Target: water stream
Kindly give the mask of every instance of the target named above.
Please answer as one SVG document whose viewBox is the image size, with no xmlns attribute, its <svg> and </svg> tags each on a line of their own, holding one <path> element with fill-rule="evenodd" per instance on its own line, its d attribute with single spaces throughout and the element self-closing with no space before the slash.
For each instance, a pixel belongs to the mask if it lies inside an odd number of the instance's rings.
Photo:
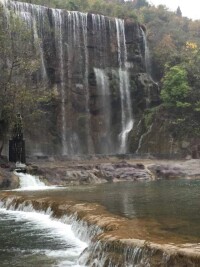
<svg viewBox="0 0 200 267">
<path fill-rule="evenodd" d="M 60 189 L 58 188 L 60 187 L 51 185 L 52 186 L 45 185 L 45 183 L 40 180 L 39 177 L 28 174 L 20 173 L 15 173 L 19 178 L 19 188 L 14 190 L 17 191 L 22 191 L 27 190 L 31 191 L 38 190 L 43 190 Z"/>
<path fill-rule="evenodd" d="M 127 52 L 125 34 L 124 21 L 120 19 L 115 19 L 116 25 L 117 36 L 118 52 L 119 74 L 119 85 L 121 100 L 121 132 L 119 135 L 120 140 L 120 144 L 119 153 L 126 153 L 127 149 L 127 140 L 129 132 L 131 131 L 134 123 L 132 112 L 132 109 L 130 97 L 130 86 L 129 75 L 127 67 Z"/>
<path fill-rule="evenodd" d="M 141 27 L 141 31 L 144 45 L 144 55 L 145 53 L 144 57 L 146 70 L 147 74 L 149 74 L 150 77 L 151 75 L 151 64 L 150 53 L 147 41 L 146 35 L 143 29 Z"/>
<path fill-rule="evenodd" d="M 102 145 L 102 153 L 108 154 L 113 152 L 113 149 L 111 137 L 111 109 L 110 94 L 109 79 L 107 75 L 106 74 L 105 70 L 96 68 L 94 68 L 98 92 L 101 98 L 101 105 L 102 109 L 103 123 L 102 127 L 104 130 L 104 140 L 106 140 L 107 141 L 103 144 Z"/>
</svg>

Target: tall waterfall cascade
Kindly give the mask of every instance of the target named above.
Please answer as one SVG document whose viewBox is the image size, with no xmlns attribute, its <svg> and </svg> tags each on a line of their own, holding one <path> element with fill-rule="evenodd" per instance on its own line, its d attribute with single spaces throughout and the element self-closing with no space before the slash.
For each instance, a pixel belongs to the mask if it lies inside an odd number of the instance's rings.
<svg viewBox="0 0 200 267">
<path fill-rule="evenodd" d="M 117 38 L 118 50 L 119 73 L 119 84 L 121 100 L 121 132 L 119 136 L 120 138 L 120 147 L 119 152 L 122 153 L 126 153 L 127 149 L 127 141 L 128 135 L 131 130 L 133 126 L 134 121 L 133 119 L 131 103 L 130 98 L 130 86 L 129 75 L 127 67 L 127 52 L 125 36 L 125 32 L 124 21 L 120 19 L 116 19 Z"/>
<path fill-rule="evenodd" d="M 101 15 L 54 9 L 28 3 L 6 0 L 0 0 L 4 8 L 5 16 L 8 25 L 11 23 L 10 16 L 14 13 L 23 21 L 32 34 L 33 44 L 33 48 L 38 51 L 40 63 L 40 67 L 37 72 L 37 76 L 41 83 L 54 92 L 57 98 L 57 105 L 51 115 L 55 123 L 54 128 L 50 130 L 44 135 L 44 139 L 52 133 L 54 142 L 52 145 L 55 153 L 66 155 L 88 154 L 99 153 L 103 154 L 122 153 L 126 153 L 129 151 L 128 144 L 128 137 L 133 127 L 134 122 L 133 115 L 131 88 L 131 78 L 130 73 L 133 73 L 134 64 L 138 64 L 143 72 L 145 67 L 140 63 L 130 56 L 133 50 L 141 50 L 138 46 L 142 46 L 137 35 L 139 30 L 141 35 L 141 30 L 139 25 L 134 24 L 137 30 L 128 32 L 125 21 L 121 19 L 113 19 Z M 131 42 L 127 42 L 128 35 L 131 35 Z M 134 42 L 138 42 L 136 47 Z M 46 123 L 50 125 L 51 121 Z"/>
</svg>

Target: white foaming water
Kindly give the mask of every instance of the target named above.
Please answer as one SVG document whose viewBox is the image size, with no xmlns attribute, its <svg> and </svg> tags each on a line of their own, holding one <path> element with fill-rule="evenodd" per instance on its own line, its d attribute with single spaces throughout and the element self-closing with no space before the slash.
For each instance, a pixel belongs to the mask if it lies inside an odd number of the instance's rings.
<svg viewBox="0 0 200 267">
<path fill-rule="evenodd" d="M 22 225 L 19 230 L 19 226 L 16 228 L 20 233 L 22 240 L 27 240 L 25 239 L 30 238 L 30 242 L 27 243 L 27 245 L 22 243 L 18 249 L 23 254 L 29 253 L 35 257 L 42 255 L 46 257 L 48 262 L 49 259 L 55 263 L 46 266 L 69 267 L 80 267 L 84 265 L 78 265 L 78 259 L 80 255 L 83 251 L 88 245 L 77 238 L 72 230 L 72 226 L 64 223 L 60 220 L 54 219 L 51 216 L 51 211 L 43 212 L 38 212 L 34 210 L 32 206 L 25 207 L 25 211 L 19 210 L 8 210 L 5 208 L 3 203 L 0 203 L 0 221 L 5 220 L 9 221 L 14 222 L 18 225 Z M 31 242 L 33 236 L 35 236 L 34 243 Z M 13 241 L 12 247 L 15 248 L 15 242 Z M 41 248 L 41 242 L 43 243 Z M 15 234 L 19 234 L 18 232 Z"/>
<path fill-rule="evenodd" d="M 129 132 L 132 130 L 134 122 L 132 121 L 134 120 L 130 120 L 124 127 L 124 129 L 122 133 L 120 134 L 121 142 L 120 152 L 123 153 L 127 152 L 126 151 L 126 146 Z"/>
<path fill-rule="evenodd" d="M 15 190 L 15 191 L 26 190 L 41 190 L 56 189 L 54 188 L 58 189 L 58 187 L 54 186 L 46 186 L 44 182 L 40 181 L 39 177 L 34 176 L 29 174 L 19 173 L 15 172 L 15 176 L 16 174 L 19 178 L 19 182 L 20 188 L 16 189 Z"/>
</svg>

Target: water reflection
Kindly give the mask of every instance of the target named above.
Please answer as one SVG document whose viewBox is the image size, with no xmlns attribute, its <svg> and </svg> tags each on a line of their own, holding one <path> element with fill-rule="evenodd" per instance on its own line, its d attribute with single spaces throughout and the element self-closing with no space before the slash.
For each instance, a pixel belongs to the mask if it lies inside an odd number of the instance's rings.
<svg viewBox="0 0 200 267">
<path fill-rule="evenodd" d="M 200 203 L 199 198 L 200 180 L 159 180 L 161 181 L 141 182 L 131 183 L 131 182 L 111 184 L 105 184 L 96 186 L 69 188 L 57 191 L 39 192 L 34 192 L 33 195 L 43 196 L 48 195 L 56 198 L 69 199 L 87 202 L 96 202 L 102 204 L 111 212 L 131 219 L 134 218 L 139 218 L 147 221 L 152 220 L 156 221 L 160 227 L 158 231 L 166 232 L 167 231 L 181 235 L 189 235 L 200 239 L 200 227 L 199 223 L 200 219 Z"/>
</svg>

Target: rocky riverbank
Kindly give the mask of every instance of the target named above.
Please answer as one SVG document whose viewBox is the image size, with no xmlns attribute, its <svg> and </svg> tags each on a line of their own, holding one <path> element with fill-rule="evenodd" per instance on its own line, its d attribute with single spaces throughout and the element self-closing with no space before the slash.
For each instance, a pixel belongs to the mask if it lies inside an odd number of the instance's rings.
<svg viewBox="0 0 200 267">
<path fill-rule="evenodd" d="M 50 160 L 48 161 L 44 160 L 36 161 L 28 166 L 28 170 L 31 174 L 40 176 L 43 179 L 49 184 L 64 185 L 97 184 L 110 182 L 136 181 L 162 179 L 176 179 L 181 178 L 196 179 L 200 179 L 200 160 L 184 160 L 176 161 L 149 159 L 133 159 L 121 160 L 115 157 L 111 157 L 109 158 L 95 158 L 87 160 Z"/>
<path fill-rule="evenodd" d="M 14 164 L 8 162 L 7 158 L 5 157 L 0 157 L 0 190 L 8 189 L 12 189 L 17 188 L 19 184 L 18 179 L 18 177 L 14 175 L 13 171 L 14 167 Z"/>
<path fill-rule="evenodd" d="M 48 158 L 42 159 L 31 159 L 27 166 L 27 172 L 40 177 L 47 184 L 51 185 L 72 186 L 77 185 L 98 184 L 110 182 L 140 181 L 145 180 L 168 179 L 188 178 L 189 179 L 200 179 L 200 160 L 175 160 L 171 161 L 167 160 L 145 159 L 120 159 L 116 157 L 104 157 L 100 158 L 94 157 L 89 159 L 69 159 L 65 158 L 59 159 Z M 12 189 L 18 187 L 18 178 L 13 174 L 14 166 L 15 165 L 8 163 L 5 159 L 0 161 L 0 189 Z"/>
<path fill-rule="evenodd" d="M 31 164 L 28 168 L 28 172 L 35 175 L 39 175 L 43 179 L 47 181 L 47 183 L 59 185 L 64 185 L 97 184 L 109 182 L 133 181 L 142 180 L 150 180 L 154 178 L 150 172 L 146 169 L 145 165 L 139 162 L 132 162 L 122 161 L 114 159 L 109 159 L 99 160 L 95 160 L 83 161 L 67 161 L 39 162 L 34 163 L 36 164 Z"/>
</svg>

